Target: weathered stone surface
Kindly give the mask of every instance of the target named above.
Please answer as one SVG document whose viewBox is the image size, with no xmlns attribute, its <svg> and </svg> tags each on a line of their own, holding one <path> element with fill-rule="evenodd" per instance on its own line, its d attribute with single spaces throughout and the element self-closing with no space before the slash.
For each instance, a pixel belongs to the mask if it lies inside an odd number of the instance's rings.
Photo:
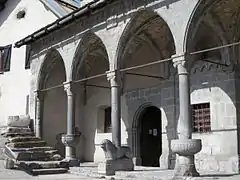
<svg viewBox="0 0 240 180">
<path fill-rule="evenodd" d="M 55 149 L 53 147 L 45 146 L 43 147 L 39 147 L 25 148 L 12 148 L 10 149 L 14 152 L 19 152 L 30 151 L 34 152 L 39 151 L 47 151 L 47 152 Z"/>
<path fill-rule="evenodd" d="M 24 133 L 22 134 L 27 133 L 32 133 L 30 128 L 22 127 L 6 127 L 3 131 L 2 129 L 1 135 L 3 135 L 7 133 Z"/>
<path fill-rule="evenodd" d="M 27 151 L 23 152 L 15 153 L 16 155 L 16 160 L 23 161 L 35 161 L 39 160 L 40 162 L 40 160 L 44 161 L 49 159 L 50 155 L 44 152 L 45 151 L 39 152 L 32 152 Z"/>
<path fill-rule="evenodd" d="M 99 163 L 98 168 L 98 173 L 104 174 L 108 176 L 113 175 L 115 175 L 115 172 L 118 171 L 132 171 L 134 170 L 134 166 L 133 161 L 134 160 L 126 158 L 124 159 L 112 160 L 108 160 L 105 162 Z"/>
<path fill-rule="evenodd" d="M 20 164 L 21 166 L 32 169 L 41 169 L 45 168 L 43 169 L 56 168 L 68 168 L 69 164 L 68 162 L 62 161 L 21 161 Z"/>
<path fill-rule="evenodd" d="M 28 141 L 26 142 L 19 142 L 7 143 L 7 146 L 11 148 L 26 148 L 37 147 L 41 147 L 46 145 L 46 142 L 44 141 Z"/>
<path fill-rule="evenodd" d="M 38 137 L 28 136 L 21 136 L 23 137 L 19 136 L 21 137 L 14 137 L 8 138 L 8 141 L 11 142 L 19 142 L 34 141 L 39 141 L 42 139 Z"/>
<path fill-rule="evenodd" d="M 34 175 L 39 175 L 54 174 L 58 174 L 67 173 L 68 171 L 68 169 L 66 168 L 51 168 L 49 169 L 34 169 L 30 172 Z"/>
<path fill-rule="evenodd" d="M 28 132 L 24 133 L 7 133 L 1 136 L 4 137 L 11 137 L 22 136 L 26 136 L 33 135 L 33 133 L 31 132 Z"/>
<path fill-rule="evenodd" d="M 183 156 L 190 156 L 196 154 L 196 153 L 200 152 L 201 148 L 202 148 L 202 144 L 200 139 L 176 139 L 171 141 L 171 149 L 173 153 L 176 153 Z"/>
<path fill-rule="evenodd" d="M 4 168 L 7 169 L 13 169 L 14 167 L 14 161 L 12 159 L 8 158 L 6 158 L 4 162 Z"/>
<path fill-rule="evenodd" d="M 21 115 L 17 116 L 9 116 L 7 122 L 7 126 L 12 127 L 27 127 L 31 124 L 30 123 L 31 120 L 29 115 Z"/>
</svg>

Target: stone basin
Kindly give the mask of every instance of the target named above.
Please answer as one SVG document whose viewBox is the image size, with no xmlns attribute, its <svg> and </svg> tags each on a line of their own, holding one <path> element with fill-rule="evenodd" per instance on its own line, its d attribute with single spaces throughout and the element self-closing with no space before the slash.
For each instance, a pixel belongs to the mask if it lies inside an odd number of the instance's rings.
<svg viewBox="0 0 240 180">
<path fill-rule="evenodd" d="M 202 147 L 201 139 L 175 139 L 171 141 L 171 149 L 173 153 L 176 153 L 180 155 L 181 156 L 190 156 L 195 154 L 201 151 Z"/>
<path fill-rule="evenodd" d="M 64 145 L 67 146 L 75 147 L 79 142 L 81 134 L 80 133 L 78 134 L 62 134 L 61 136 L 61 140 Z"/>
</svg>

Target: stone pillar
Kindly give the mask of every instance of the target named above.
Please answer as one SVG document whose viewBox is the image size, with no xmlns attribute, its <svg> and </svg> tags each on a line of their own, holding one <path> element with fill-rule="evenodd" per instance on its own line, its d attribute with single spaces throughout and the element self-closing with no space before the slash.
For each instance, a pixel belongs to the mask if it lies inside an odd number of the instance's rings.
<svg viewBox="0 0 240 180">
<path fill-rule="evenodd" d="M 34 90 L 36 106 L 35 115 L 35 126 L 34 124 L 35 135 L 36 137 L 40 137 L 42 136 L 41 131 L 42 133 L 41 128 L 41 119 L 43 108 L 43 104 L 44 92 L 42 92 L 38 90 L 36 90 L 35 92 Z"/>
<path fill-rule="evenodd" d="M 178 69 L 177 70 L 179 78 L 179 100 L 180 112 L 180 116 L 178 124 L 179 128 L 179 139 L 172 140 L 171 143 L 171 148 L 173 152 L 178 154 L 178 161 L 175 167 L 175 175 L 176 179 L 180 177 L 187 176 L 199 176 L 199 174 L 196 170 L 194 160 L 194 154 L 199 153 L 202 147 L 201 140 L 199 139 L 191 139 L 192 137 L 192 121 L 191 114 L 190 95 L 189 78 L 188 71 L 186 65 L 186 56 L 181 57 L 173 56 L 173 61 L 174 67 Z"/>
<path fill-rule="evenodd" d="M 74 108 L 74 99 L 73 86 L 72 82 L 65 82 L 64 85 L 64 90 L 66 91 L 67 97 L 67 134 L 62 135 L 61 140 L 62 138 L 62 142 L 65 146 L 65 160 L 69 161 L 70 162 L 70 166 L 75 166 L 79 165 L 79 161 L 76 158 L 76 147 L 79 140 L 80 134 L 75 134 L 75 127 Z"/>
<path fill-rule="evenodd" d="M 109 72 L 107 75 L 108 80 L 110 81 L 111 91 L 111 111 L 112 129 L 112 138 L 113 144 L 117 147 L 121 147 L 121 100 L 120 91 L 119 72 L 117 71 L 112 71 L 114 72 Z"/>
</svg>

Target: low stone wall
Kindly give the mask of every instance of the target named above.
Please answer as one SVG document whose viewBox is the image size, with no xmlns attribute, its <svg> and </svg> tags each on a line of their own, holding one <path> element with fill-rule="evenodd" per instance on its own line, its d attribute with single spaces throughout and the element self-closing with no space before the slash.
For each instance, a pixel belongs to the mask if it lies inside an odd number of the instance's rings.
<svg viewBox="0 0 240 180">
<path fill-rule="evenodd" d="M 196 166 L 197 170 L 202 171 L 213 172 L 232 173 L 239 173 L 239 157 L 237 156 L 230 156 L 232 157 L 225 156 L 221 156 L 199 155 L 201 156 L 196 156 L 195 161 Z"/>
</svg>

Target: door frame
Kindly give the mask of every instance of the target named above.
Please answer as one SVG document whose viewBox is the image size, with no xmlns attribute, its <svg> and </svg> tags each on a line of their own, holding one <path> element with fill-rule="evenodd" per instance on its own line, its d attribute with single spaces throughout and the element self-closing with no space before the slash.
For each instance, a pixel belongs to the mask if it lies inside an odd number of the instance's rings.
<svg viewBox="0 0 240 180">
<path fill-rule="evenodd" d="M 132 128 L 132 147 L 134 164 L 138 166 L 140 166 L 142 165 L 141 152 L 141 141 L 140 143 L 141 137 L 141 125 L 142 117 L 146 111 L 148 107 L 154 107 L 158 109 L 162 112 L 162 110 L 155 105 L 151 103 L 148 103 L 141 105 L 136 112 L 133 119 Z M 161 122 L 161 127 L 162 125 L 162 120 Z M 162 132 L 161 133 L 162 135 Z"/>
</svg>

